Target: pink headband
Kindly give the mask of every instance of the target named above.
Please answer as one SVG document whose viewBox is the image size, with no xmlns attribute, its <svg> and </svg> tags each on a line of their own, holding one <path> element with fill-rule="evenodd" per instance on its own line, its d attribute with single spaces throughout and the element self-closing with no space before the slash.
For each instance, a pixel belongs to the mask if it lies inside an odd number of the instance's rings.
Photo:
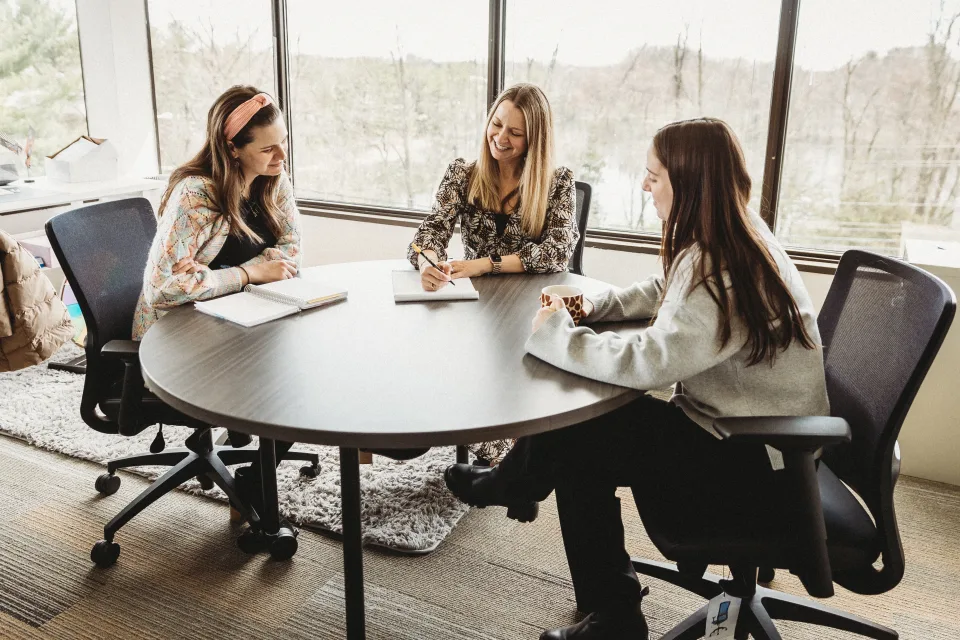
<svg viewBox="0 0 960 640">
<path fill-rule="evenodd" d="M 248 123 L 253 116 L 261 109 L 266 106 L 273 103 L 272 97 L 265 93 L 260 93 L 236 107 L 226 120 L 224 127 L 224 132 L 225 136 L 228 141 L 232 140 Z"/>
</svg>

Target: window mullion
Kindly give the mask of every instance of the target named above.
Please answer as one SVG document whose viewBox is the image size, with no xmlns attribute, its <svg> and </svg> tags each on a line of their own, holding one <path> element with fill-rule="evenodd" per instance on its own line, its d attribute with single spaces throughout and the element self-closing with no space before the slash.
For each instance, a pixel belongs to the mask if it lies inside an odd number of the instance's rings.
<svg viewBox="0 0 960 640">
<path fill-rule="evenodd" d="M 289 56 L 287 14 L 287 0 L 273 0 L 272 5 L 276 87 L 278 103 L 283 114 L 288 133 L 287 171 L 292 182 L 294 178 L 293 145 L 293 129 L 290 86 L 289 77 Z"/>
<path fill-rule="evenodd" d="M 776 219 L 781 179 L 783 154 L 786 142 L 788 115 L 791 94 L 800 0 L 782 0 L 777 51 L 774 72 L 763 182 L 760 214 L 774 232 L 776 228 Z"/>
<path fill-rule="evenodd" d="M 487 108 L 491 106 L 504 87 L 505 69 L 505 28 L 506 0 L 489 0 L 490 14 L 488 27 L 489 31 L 488 66 L 487 97 Z"/>
</svg>

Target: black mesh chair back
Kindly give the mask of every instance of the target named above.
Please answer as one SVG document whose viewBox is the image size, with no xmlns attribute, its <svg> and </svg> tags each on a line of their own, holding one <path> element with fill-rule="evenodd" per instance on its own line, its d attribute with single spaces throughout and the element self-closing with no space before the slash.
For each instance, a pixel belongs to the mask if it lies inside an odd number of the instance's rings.
<svg viewBox="0 0 960 640">
<path fill-rule="evenodd" d="M 592 190 L 588 183 L 575 181 L 576 193 L 576 211 L 575 211 L 579 233 L 579 237 L 568 266 L 569 271 L 578 275 L 583 275 L 582 262 L 582 257 L 589 214 Z"/>
<path fill-rule="evenodd" d="M 143 283 L 143 275 L 151 245 L 156 232 L 156 220 L 151 204 L 144 198 L 130 198 L 81 207 L 53 217 L 45 224 L 46 234 L 80 307 L 87 329 L 86 347 L 87 365 L 85 387 L 81 404 L 81 415 L 86 423 L 97 430 L 110 433 L 118 433 L 117 424 L 96 414 L 95 407 L 122 372 L 122 364 L 106 363 L 100 354 L 103 345 L 112 340 L 129 340 L 131 336 L 133 315 Z"/>
<path fill-rule="evenodd" d="M 893 492 L 900 465 L 896 443 L 904 418 L 945 337 L 955 313 L 956 299 L 950 288 L 937 277 L 901 261 L 858 250 L 845 252 L 818 318 L 824 349 L 826 379 L 832 415 L 847 419 L 853 434 L 851 443 L 829 447 L 822 457 L 833 472 L 860 495 L 873 517 L 882 540 L 883 568 L 879 571 L 869 566 L 851 576 L 834 575 L 836 581 L 861 593 L 878 593 L 890 589 L 902 579 L 904 560 L 894 511 Z"/>
</svg>

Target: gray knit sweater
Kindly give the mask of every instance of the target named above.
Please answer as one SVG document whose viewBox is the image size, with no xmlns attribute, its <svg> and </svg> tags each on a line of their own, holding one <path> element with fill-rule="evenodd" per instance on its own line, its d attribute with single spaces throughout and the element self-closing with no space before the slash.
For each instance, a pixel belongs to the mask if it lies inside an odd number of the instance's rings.
<svg viewBox="0 0 960 640">
<path fill-rule="evenodd" d="M 612 332 L 598 333 L 585 326 L 576 327 L 566 310 L 552 314 L 526 342 L 527 352 L 560 368 L 596 380 L 643 390 L 659 389 L 678 382 L 672 399 L 690 418 L 716 436 L 711 422 L 718 416 L 829 415 L 821 344 L 813 305 L 797 269 L 761 218 L 751 211 L 751 219 L 760 232 L 800 310 L 806 330 L 818 347 L 810 350 L 795 342 L 771 362 L 767 361 L 747 367 L 749 355 L 744 324 L 735 318 L 729 343 L 721 349 L 718 334 L 720 310 L 703 285 L 691 290 L 695 251 L 688 251 L 677 259 L 671 280 L 655 322 L 636 337 L 624 338 Z M 595 306 L 587 322 L 649 319 L 654 314 L 664 283 L 663 277 L 653 276 L 624 289 L 612 289 L 589 299 Z"/>
</svg>

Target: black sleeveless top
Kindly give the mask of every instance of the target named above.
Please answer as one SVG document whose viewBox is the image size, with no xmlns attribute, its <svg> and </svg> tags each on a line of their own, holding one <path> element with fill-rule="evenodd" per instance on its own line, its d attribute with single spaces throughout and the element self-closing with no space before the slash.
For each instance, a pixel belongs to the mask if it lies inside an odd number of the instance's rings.
<svg viewBox="0 0 960 640">
<path fill-rule="evenodd" d="M 241 199 L 240 209 L 243 220 L 263 241 L 257 242 L 246 236 L 238 237 L 230 233 L 220 251 L 209 264 L 211 269 L 219 269 L 236 267 L 259 255 L 266 248 L 276 245 L 277 239 L 266 223 L 266 214 L 257 202 Z"/>
</svg>

